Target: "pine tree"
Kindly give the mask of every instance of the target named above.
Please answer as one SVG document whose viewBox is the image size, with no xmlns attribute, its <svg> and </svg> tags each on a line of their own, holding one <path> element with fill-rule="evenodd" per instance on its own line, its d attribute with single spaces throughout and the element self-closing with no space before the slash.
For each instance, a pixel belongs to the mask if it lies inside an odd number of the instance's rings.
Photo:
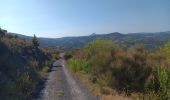
<svg viewBox="0 0 170 100">
<path fill-rule="evenodd" d="M 34 35 L 34 36 L 32 40 L 32 44 L 37 48 L 38 48 L 39 44 L 38 40 L 35 34 Z"/>
</svg>

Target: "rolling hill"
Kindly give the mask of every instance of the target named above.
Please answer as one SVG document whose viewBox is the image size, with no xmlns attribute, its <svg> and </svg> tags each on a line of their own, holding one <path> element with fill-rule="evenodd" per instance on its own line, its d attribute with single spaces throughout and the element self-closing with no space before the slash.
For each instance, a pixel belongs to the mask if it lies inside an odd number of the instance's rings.
<svg viewBox="0 0 170 100">
<path fill-rule="evenodd" d="M 117 32 L 106 34 L 94 34 L 87 36 L 72 37 L 54 38 L 38 38 L 40 42 L 41 46 L 46 46 L 56 48 L 64 49 L 66 50 L 74 48 L 81 48 L 85 46 L 86 44 L 95 39 L 100 38 L 105 39 L 109 39 L 118 44 L 124 47 L 128 47 L 135 44 L 143 44 L 147 49 L 152 50 L 159 49 L 159 47 L 165 43 L 170 40 L 170 31 L 167 31 L 163 32 L 156 32 L 150 33 L 152 32 L 144 33 L 132 33 L 124 34 Z M 16 35 L 30 41 L 33 38 L 28 36 L 18 34 L 14 34 Z"/>
</svg>

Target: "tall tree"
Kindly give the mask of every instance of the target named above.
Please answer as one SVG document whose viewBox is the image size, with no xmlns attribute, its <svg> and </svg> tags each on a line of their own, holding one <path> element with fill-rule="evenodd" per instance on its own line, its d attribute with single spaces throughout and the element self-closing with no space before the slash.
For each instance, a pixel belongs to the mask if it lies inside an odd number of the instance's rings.
<svg viewBox="0 0 170 100">
<path fill-rule="evenodd" d="M 0 37 L 4 36 L 5 34 L 6 32 L 7 34 L 7 30 L 3 30 L 0 26 Z"/>
<path fill-rule="evenodd" d="M 32 44 L 37 48 L 38 48 L 39 44 L 38 40 L 35 34 L 34 35 L 34 36 L 32 40 Z"/>
</svg>

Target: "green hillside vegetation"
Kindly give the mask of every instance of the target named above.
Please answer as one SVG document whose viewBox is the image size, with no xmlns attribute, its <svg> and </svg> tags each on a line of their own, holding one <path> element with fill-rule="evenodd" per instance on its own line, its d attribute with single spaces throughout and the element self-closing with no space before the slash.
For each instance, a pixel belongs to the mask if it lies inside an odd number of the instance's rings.
<svg viewBox="0 0 170 100">
<path fill-rule="evenodd" d="M 77 76 L 86 75 L 90 76 L 88 77 L 84 77 L 93 84 L 98 84 L 93 86 L 95 86 L 99 89 L 100 93 L 99 95 L 110 95 L 114 92 L 108 90 L 115 90 L 119 93 L 124 93 L 129 96 L 131 96 L 134 94 L 140 94 L 134 97 L 136 98 L 148 100 L 166 100 L 170 99 L 170 57 L 169 59 L 170 44 L 169 42 L 162 47 L 158 50 L 153 52 L 145 50 L 144 46 L 136 44 L 128 48 L 123 48 L 121 47 L 109 40 L 99 39 L 97 39 L 88 44 L 84 49 L 76 49 L 72 51 L 72 53 L 73 57 L 67 61 L 68 63 L 69 69 L 73 72 L 80 75 Z"/>
<path fill-rule="evenodd" d="M 2 31 L 2 29 L 0 29 L 0 35 L 1 33 L 0 40 L 0 88 L 0 100 L 30 100 L 34 93 L 39 82 L 43 80 L 44 77 L 49 70 L 52 63 L 51 60 L 51 55 L 43 49 L 35 47 L 31 42 L 28 42 L 23 39 L 19 38 L 16 36 L 9 35 L 7 32 Z"/>
</svg>

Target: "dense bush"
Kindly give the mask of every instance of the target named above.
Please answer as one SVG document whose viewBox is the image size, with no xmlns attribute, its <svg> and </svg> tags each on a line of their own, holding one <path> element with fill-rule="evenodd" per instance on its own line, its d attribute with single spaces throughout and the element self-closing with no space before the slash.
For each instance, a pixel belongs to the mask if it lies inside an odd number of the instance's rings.
<svg viewBox="0 0 170 100">
<path fill-rule="evenodd" d="M 87 59 L 89 59 L 92 64 L 92 71 L 91 71 L 93 76 L 91 77 L 97 77 L 99 82 L 101 83 L 99 84 L 105 85 L 103 84 L 108 85 L 109 85 L 111 80 L 110 77 L 111 79 L 112 73 L 112 69 L 110 67 L 110 63 L 112 59 L 111 52 L 112 51 L 116 51 L 118 48 L 119 47 L 112 42 L 113 41 L 107 40 L 102 40 L 98 39 L 90 43 L 86 46 L 85 51 L 87 54 Z"/>
<path fill-rule="evenodd" d="M 109 86 L 113 88 L 116 88 L 120 90 L 135 91 L 140 91 L 144 89 L 144 86 L 145 82 L 149 76 L 151 71 L 151 68 L 146 64 L 147 53 L 141 45 L 136 45 L 126 50 L 124 50 L 120 48 L 112 42 L 108 40 L 96 40 L 89 44 L 85 49 L 87 51 L 88 57 L 90 60 L 92 64 L 92 74 L 95 76 L 97 76 L 98 80 L 101 85 Z"/>
<path fill-rule="evenodd" d="M 80 71 L 84 73 L 89 73 L 91 70 L 91 64 L 88 60 L 84 59 L 78 59 L 74 58 L 76 59 L 71 59 L 68 61 L 69 67 L 73 72 L 77 72 Z"/>
<path fill-rule="evenodd" d="M 170 58 L 170 42 L 166 43 L 161 49 L 161 53 L 167 57 Z"/>
<path fill-rule="evenodd" d="M 109 40 L 98 39 L 94 41 L 93 41 L 90 43 L 85 47 L 85 51 L 87 52 L 88 56 L 89 57 L 90 57 L 96 54 L 105 53 L 109 52 L 115 49 L 116 48 L 118 48 L 118 46 L 111 41 Z"/>
<path fill-rule="evenodd" d="M 119 51 L 113 55 L 114 59 L 111 62 L 112 74 L 113 76 L 111 77 L 114 77 L 117 84 L 114 84 L 116 88 L 123 89 L 125 89 L 127 91 L 143 91 L 145 83 L 145 82 L 149 76 L 151 72 L 151 69 L 149 65 L 147 65 L 146 61 L 147 53 L 143 48 L 143 47 L 139 45 L 136 45 L 124 51 Z"/>
<path fill-rule="evenodd" d="M 153 95 L 155 98 L 159 97 L 159 99 L 165 100 L 169 99 L 170 75 L 169 67 L 167 67 L 168 66 L 170 66 L 169 53 L 170 49 L 169 48 L 169 43 L 167 44 L 159 51 L 154 52 L 146 51 L 142 45 L 135 45 L 129 48 L 121 48 L 109 40 L 105 40 L 97 39 L 86 46 L 84 50 L 77 50 L 73 51 L 78 53 L 73 53 L 73 58 L 68 61 L 69 67 L 75 72 L 77 72 L 87 70 L 88 74 L 92 77 L 94 77 L 98 84 L 102 87 L 104 86 L 112 88 L 117 90 L 121 92 L 121 91 L 125 91 L 126 93 L 137 92 L 146 93 L 149 95 L 146 97 L 151 97 L 152 99 Z M 166 67 L 157 67 L 159 66 L 166 66 Z"/>
<path fill-rule="evenodd" d="M 71 58 L 72 56 L 71 52 L 67 52 L 64 54 L 64 58 L 67 60 Z"/>
<path fill-rule="evenodd" d="M 151 98 L 154 93 L 155 97 L 156 98 L 160 100 L 166 100 L 170 99 L 170 70 L 169 72 L 166 68 L 159 66 L 157 66 L 154 70 L 151 77 L 150 78 L 148 84 L 147 82 L 146 92 L 147 94 L 152 93 L 152 95 L 147 95 L 147 97 Z"/>
<path fill-rule="evenodd" d="M 22 99 L 23 99 L 23 100 L 28 98 L 32 96 L 33 92 L 33 91 L 35 88 L 37 82 L 35 80 L 34 82 L 32 78 L 31 80 L 30 74 L 29 76 L 28 72 L 27 72 L 23 73 L 23 75 L 20 75 L 22 76 L 18 78 L 16 84 L 16 89 L 18 97 L 16 98 Z"/>
</svg>

